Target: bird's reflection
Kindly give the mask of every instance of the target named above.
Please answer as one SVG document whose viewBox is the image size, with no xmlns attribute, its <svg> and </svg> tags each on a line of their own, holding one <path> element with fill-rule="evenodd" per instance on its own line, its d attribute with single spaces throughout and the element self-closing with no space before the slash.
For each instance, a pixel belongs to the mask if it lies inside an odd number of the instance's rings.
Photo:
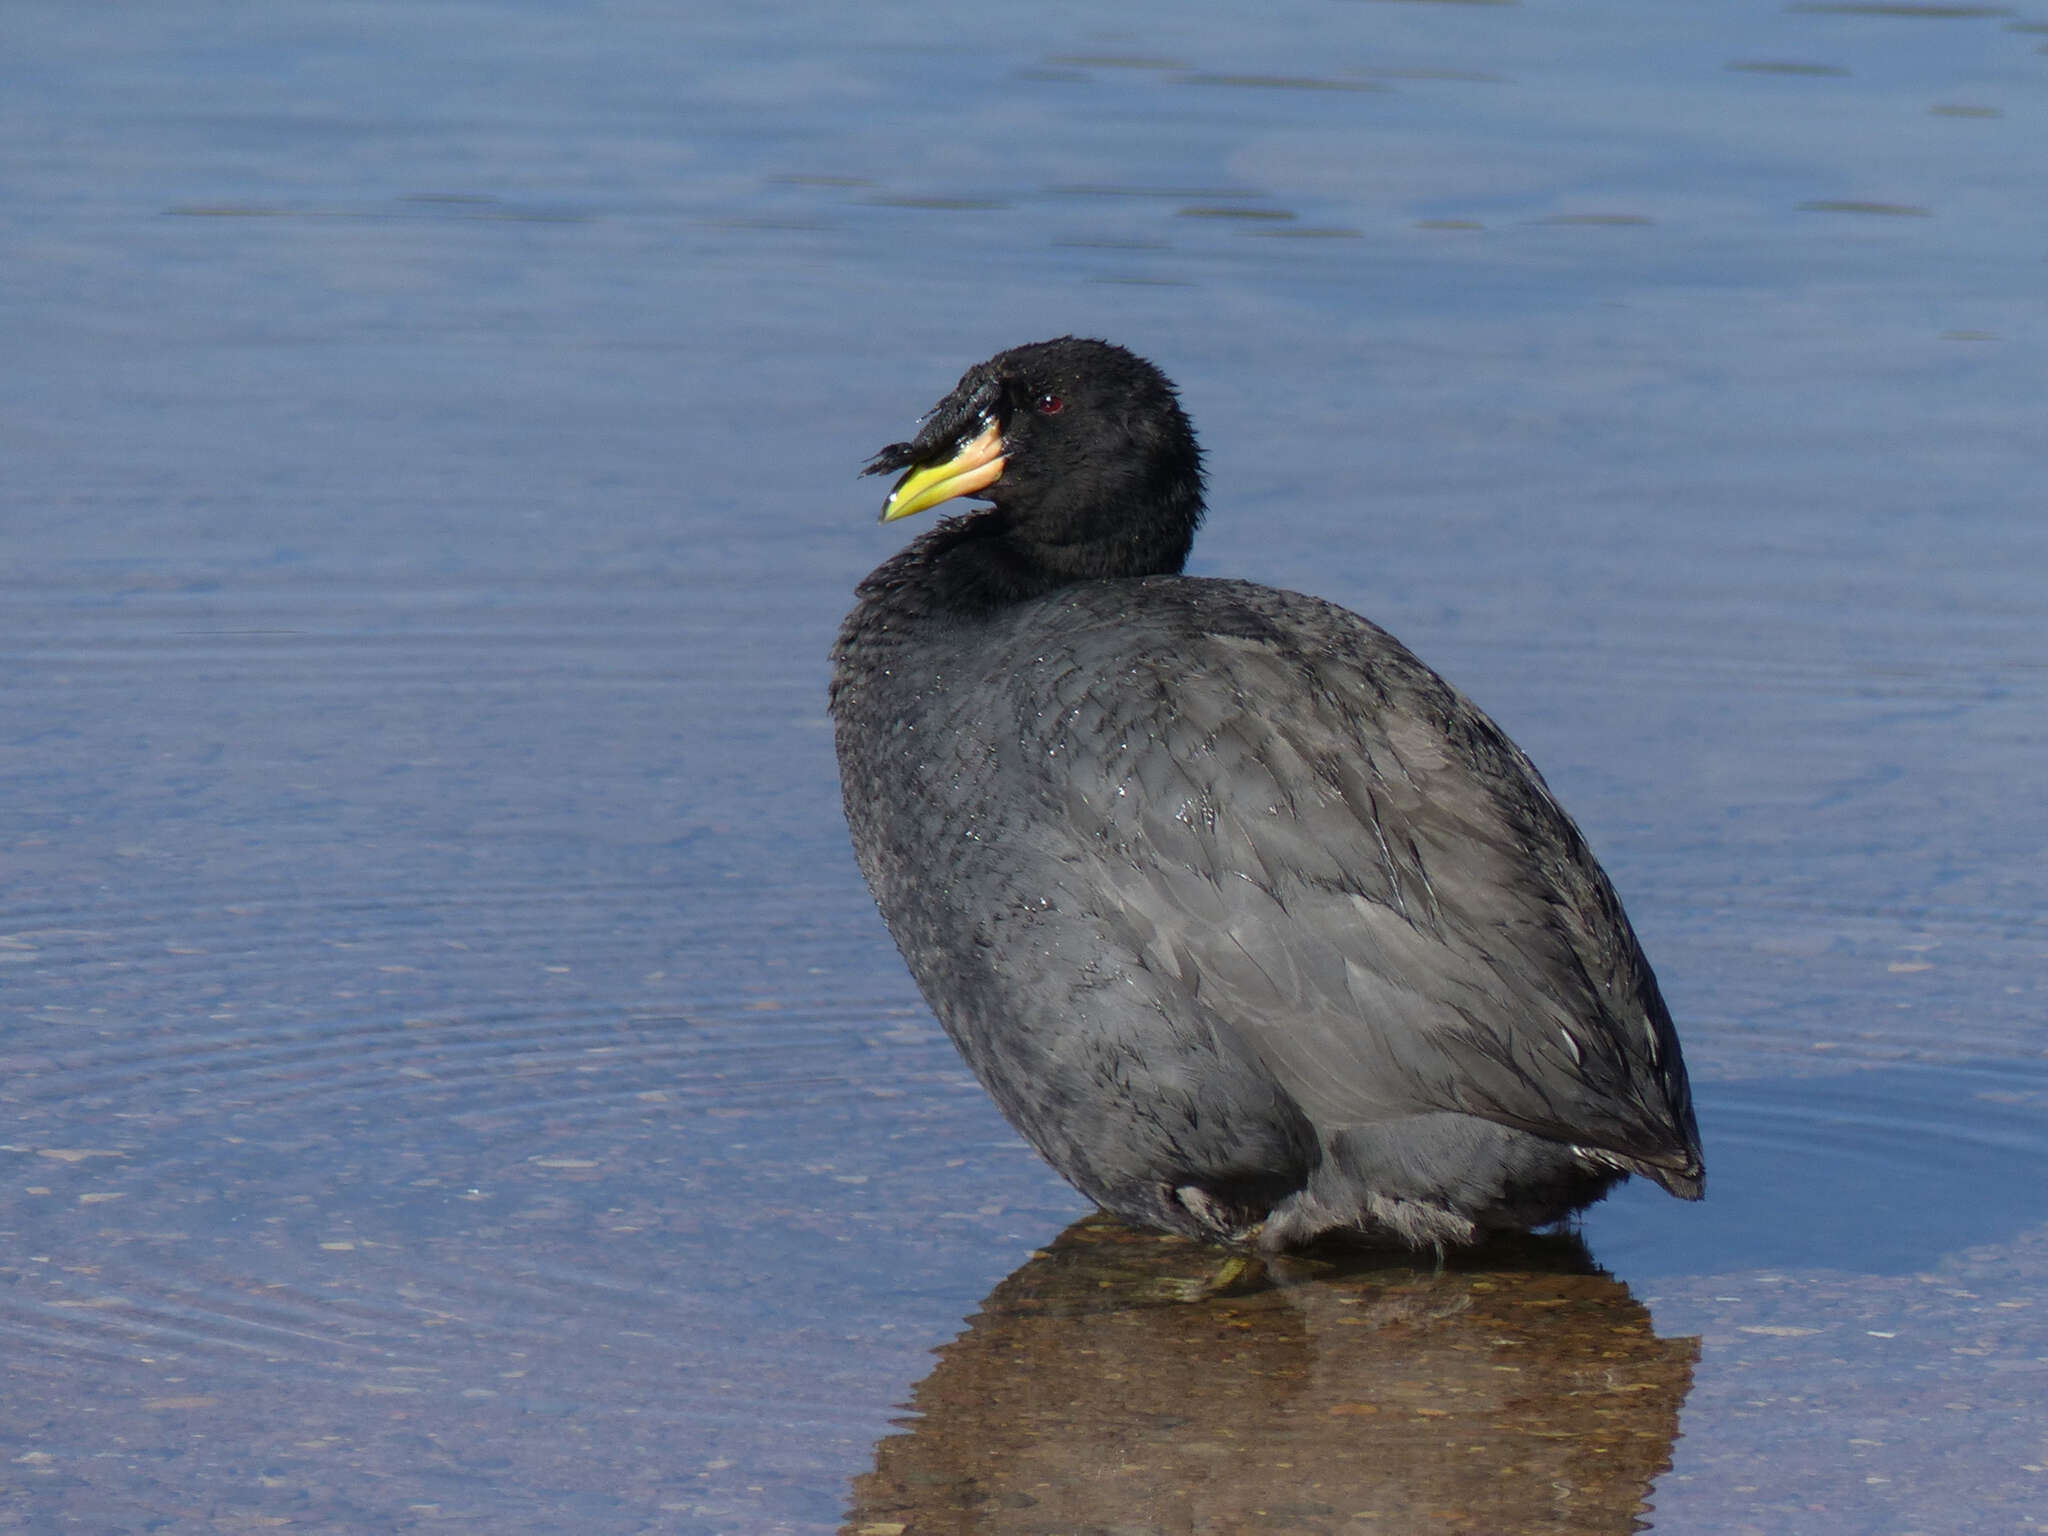
<svg viewBox="0 0 2048 1536">
<path fill-rule="evenodd" d="M 913 1395 L 914 1420 L 878 1445 L 875 1470 L 855 1480 L 848 1532 L 1031 1532 L 1627 1532 L 1640 1529 L 1651 1480 L 1668 1467 L 1699 1341 L 1656 1337 L 1648 1312 L 1571 1237 L 1531 1238 L 1471 1251 L 1436 1273 L 1405 1258 L 1354 1256 L 1272 1272 L 1231 1270 L 1215 1251 L 1093 1217 L 1078 1223 L 998 1286 Z"/>
</svg>

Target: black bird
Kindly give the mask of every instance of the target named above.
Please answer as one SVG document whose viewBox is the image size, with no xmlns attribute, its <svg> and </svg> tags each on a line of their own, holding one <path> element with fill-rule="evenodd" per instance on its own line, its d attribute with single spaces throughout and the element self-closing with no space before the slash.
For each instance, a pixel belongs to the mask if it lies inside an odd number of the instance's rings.
<svg viewBox="0 0 2048 1536">
<path fill-rule="evenodd" d="M 886 923 L 936 1016 L 1015 1127 L 1081 1193 L 1127 1220 L 1203 1239 L 1280 1251 L 1344 1230 L 1435 1246 L 1558 1221 L 1638 1172 L 1687 1200 L 1701 1196 L 1704 1165 L 1678 1039 L 1650 968 L 1606 876 L 1532 764 L 1475 706 L 1379 627 L 1329 602 L 1241 581 L 1180 575 L 1204 509 L 1200 450 L 1171 383 L 1148 361 L 1107 342 L 1066 338 L 1010 349 L 969 371 L 908 441 L 882 449 L 865 473 L 904 472 L 881 513 L 885 522 L 970 494 L 992 506 L 939 524 L 865 578 L 836 643 L 831 698 L 845 806 L 856 854 Z"/>
</svg>

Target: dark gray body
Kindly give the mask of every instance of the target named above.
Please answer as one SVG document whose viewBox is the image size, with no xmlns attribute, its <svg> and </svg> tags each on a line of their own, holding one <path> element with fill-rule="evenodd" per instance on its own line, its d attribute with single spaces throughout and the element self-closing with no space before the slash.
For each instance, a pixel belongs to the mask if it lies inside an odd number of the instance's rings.
<svg viewBox="0 0 2048 1536">
<path fill-rule="evenodd" d="M 1679 1195 L 1697 1196 L 1701 1165 L 1684 1069 L 1667 1009 L 1611 886 L 1528 760 L 1474 707 L 1379 628 L 1331 604 L 1246 583 L 1171 576 L 1082 582 L 988 612 L 931 613 L 919 595 L 962 522 L 937 527 L 869 577 L 836 647 L 833 704 L 847 815 L 862 870 L 916 981 L 971 1067 L 1021 1133 L 1081 1192 L 1128 1219 L 1208 1238 L 1290 1247 L 1333 1228 L 1382 1229 L 1414 1242 L 1466 1241 L 1485 1229 L 1539 1226 L 1598 1198 L 1627 1171 L 1648 1173 Z"/>
</svg>

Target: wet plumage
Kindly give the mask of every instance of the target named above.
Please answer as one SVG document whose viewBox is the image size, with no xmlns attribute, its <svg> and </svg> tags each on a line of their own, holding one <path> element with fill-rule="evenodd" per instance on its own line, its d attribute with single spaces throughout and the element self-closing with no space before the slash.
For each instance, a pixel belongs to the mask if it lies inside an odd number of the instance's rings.
<svg viewBox="0 0 2048 1536">
<path fill-rule="evenodd" d="M 1559 1220 L 1633 1172 L 1696 1199 L 1703 1167 L 1678 1040 L 1650 969 L 1607 879 L 1529 761 L 1483 714 L 1380 628 L 1330 603 L 1245 582 L 1178 575 L 1203 512 L 1199 450 L 1170 385 L 1149 363 L 1111 345 L 1070 338 L 1013 349 L 970 371 L 909 442 L 882 450 L 869 472 L 904 471 L 885 519 L 971 493 L 993 506 L 937 525 L 867 577 L 835 647 L 832 703 L 848 822 L 869 887 L 928 1003 L 1017 1129 L 1085 1195 L 1129 1220 L 1212 1240 L 1286 1248 L 1344 1229 L 1436 1244 Z"/>
</svg>

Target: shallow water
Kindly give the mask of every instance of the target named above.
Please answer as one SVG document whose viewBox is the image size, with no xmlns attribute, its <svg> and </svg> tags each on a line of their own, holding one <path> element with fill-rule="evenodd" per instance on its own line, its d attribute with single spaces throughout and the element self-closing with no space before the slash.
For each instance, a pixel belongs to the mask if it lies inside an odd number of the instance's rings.
<svg viewBox="0 0 2048 1536">
<path fill-rule="evenodd" d="M 0 581 L 5 583 L 0 1008 L 0 1515 L 23 1531 L 711 1531 L 1498 1528 L 1506 1488 L 1533 1529 L 2024 1531 L 2048 1520 L 2048 1030 L 2043 998 L 2048 536 L 2037 522 L 2048 16 L 1990 6 L 1308 4 L 1125 11 L 772 8 L 719 18 L 626 3 L 586 18 L 531 5 L 89 8 L 21 0 L 0 53 Z M 1240 1285 L 1201 1255 L 1095 1229 L 973 1086 L 902 973 L 845 849 L 823 705 L 824 654 L 855 579 L 901 541 L 853 472 L 975 361 L 1004 344 L 1069 330 L 1123 339 L 1178 379 L 1209 450 L 1215 512 L 1196 566 L 1312 590 L 1373 614 L 1478 699 L 1533 753 L 1616 877 L 1681 1021 L 1710 1160 L 1704 1207 L 1631 1188 L 1585 1221 L 1583 1255 L 1493 1251 L 1443 1273 L 1358 1261 Z"/>
</svg>

